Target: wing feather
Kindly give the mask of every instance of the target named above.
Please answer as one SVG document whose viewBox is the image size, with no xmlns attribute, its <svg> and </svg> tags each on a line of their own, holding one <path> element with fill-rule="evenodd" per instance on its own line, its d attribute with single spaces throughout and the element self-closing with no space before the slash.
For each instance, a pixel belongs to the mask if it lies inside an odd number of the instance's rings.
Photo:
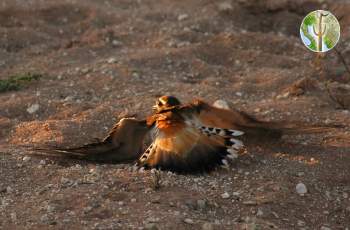
<svg viewBox="0 0 350 230">
<path fill-rule="evenodd" d="M 283 135 L 309 134 L 325 132 L 331 131 L 342 126 L 336 125 L 325 125 L 325 124 L 310 126 L 311 125 L 291 123 L 283 121 L 279 122 L 268 122 L 259 120 L 243 112 L 233 109 L 229 110 L 215 107 L 199 100 L 196 100 L 190 104 L 191 110 L 196 111 L 198 120 L 206 126 L 214 127 L 218 127 L 226 129 L 237 129 L 244 132 L 246 140 L 253 140 L 258 138 L 258 140 L 279 138 Z"/>
<path fill-rule="evenodd" d="M 114 126 L 109 134 L 102 141 L 85 145 L 83 146 L 72 148 L 52 148 L 54 147 L 37 148 L 33 149 L 36 155 L 60 156 L 70 158 L 80 159 L 92 161 L 111 163 L 120 163 L 132 161 L 138 159 L 142 150 L 144 138 L 150 129 L 145 120 L 138 120 L 134 118 L 123 118 Z"/>
</svg>

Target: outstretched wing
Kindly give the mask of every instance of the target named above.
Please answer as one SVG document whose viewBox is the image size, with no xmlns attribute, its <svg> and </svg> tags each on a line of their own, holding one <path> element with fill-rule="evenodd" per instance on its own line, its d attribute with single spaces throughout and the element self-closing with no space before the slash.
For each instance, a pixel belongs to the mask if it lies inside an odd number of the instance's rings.
<svg viewBox="0 0 350 230">
<path fill-rule="evenodd" d="M 156 124 L 153 131 L 155 134 L 154 141 L 139 159 L 139 165 L 148 168 L 159 168 L 183 173 L 208 171 L 219 165 L 226 165 L 228 159 L 237 157 L 237 152 L 243 146 L 242 142 L 232 137 L 238 136 L 244 133 L 234 130 L 223 130 L 218 128 L 201 126 L 193 121 L 189 120 L 171 111 L 163 114 L 156 120 Z"/>
<path fill-rule="evenodd" d="M 143 141 L 150 128 L 147 124 L 145 120 L 138 120 L 134 118 L 123 118 L 114 126 L 108 135 L 100 142 L 93 143 L 74 148 L 37 148 L 33 150 L 40 155 L 49 155 L 60 156 L 79 159 L 83 159 L 92 161 L 114 163 L 119 163 L 137 160 L 142 153 Z"/>
<path fill-rule="evenodd" d="M 197 116 L 200 122 L 208 126 L 211 126 L 229 129 L 236 129 L 240 130 L 244 132 L 247 139 L 262 138 L 279 138 L 285 134 L 290 135 L 301 134 L 326 132 L 332 130 L 339 127 L 338 125 L 322 125 L 310 126 L 303 124 L 293 124 L 286 122 L 271 122 L 261 121 L 243 112 L 236 110 L 231 110 L 218 108 L 199 100 L 197 100 L 190 104 L 190 106 L 193 110 L 197 112 Z"/>
</svg>

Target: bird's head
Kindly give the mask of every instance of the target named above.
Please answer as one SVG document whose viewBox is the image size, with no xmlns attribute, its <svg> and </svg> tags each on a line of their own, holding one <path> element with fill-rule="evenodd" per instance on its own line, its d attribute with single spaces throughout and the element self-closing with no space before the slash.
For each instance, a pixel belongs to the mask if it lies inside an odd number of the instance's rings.
<svg viewBox="0 0 350 230">
<path fill-rule="evenodd" d="M 156 104 L 152 108 L 158 112 L 162 111 L 162 110 L 174 108 L 176 106 L 180 105 L 181 103 L 176 97 L 172 96 L 162 96 L 157 99 Z"/>
</svg>

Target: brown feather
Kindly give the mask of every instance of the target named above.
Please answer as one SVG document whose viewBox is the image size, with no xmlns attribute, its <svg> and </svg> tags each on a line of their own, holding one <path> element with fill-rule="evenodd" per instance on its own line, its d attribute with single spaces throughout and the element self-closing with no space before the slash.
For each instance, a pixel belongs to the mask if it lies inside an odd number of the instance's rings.
<svg viewBox="0 0 350 230">
<path fill-rule="evenodd" d="M 137 160 L 141 153 L 142 153 L 143 141 L 150 128 L 144 120 L 137 120 L 133 118 L 123 118 L 113 128 L 106 138 L 105 138 L 100 142 L 89 144 L 80 147 L 70 148 L 53 148 L 55 147 L 37 148 L 34 149 L 34 154 L 38 155 L 59 156 L 78 159 L 101 162 L 118 163 L 128 162 L 130 161 Z"/>
<path fill-rule="evenodd" d="M 217 108 L 199 100 L 197 100 L 187 106 L 192 108 L 193 111 L 197 111 L 199 120 L 204 124 L 208 126 L 213 126 L 223 128 L 233 129 L 237 129 L 243 131 L 246 139 L 254 139 L 258 138 L 260 140 L 274 138 L 279 138 L 283 135 L 310 134 L 314 133 L 327 132 L 339 127 L 339 125 L 318 125 L 312 126 L 303 124 L 289 123 L 284 121 L 280 122 L 273 122 L 261 121 L 243 112 L 234 109 L 230 110 L 225 109 Z"/>
</svg>

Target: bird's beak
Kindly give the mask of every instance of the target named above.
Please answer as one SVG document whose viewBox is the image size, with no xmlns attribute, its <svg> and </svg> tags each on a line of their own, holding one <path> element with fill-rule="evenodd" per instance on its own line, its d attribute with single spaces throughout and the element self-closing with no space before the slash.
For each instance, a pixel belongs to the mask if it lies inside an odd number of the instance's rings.
<svg viewBox="0 0 350 230">
<path fill-rule="evenodd" d="M 152 106 L 153 111 L 154 110 L 158 110 L 158 106 L 157 105 L 153 105 L 155 106 Z"/>
</svg>

